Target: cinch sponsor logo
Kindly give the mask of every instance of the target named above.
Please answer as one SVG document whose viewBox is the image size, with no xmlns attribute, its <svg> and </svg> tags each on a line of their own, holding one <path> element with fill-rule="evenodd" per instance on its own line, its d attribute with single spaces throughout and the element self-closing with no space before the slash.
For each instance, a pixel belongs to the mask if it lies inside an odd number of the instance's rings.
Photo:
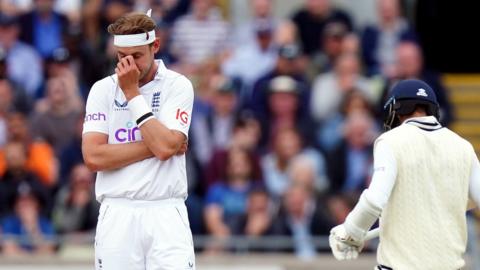
<svg viewBox="0 0 480 270">
<path fill-rule="evenodd" d="M 104 113 L 98 112 L 96 113 L 88 114 L 86 115 L 84 120 L 85 122 L 92 121 L 106 121 L 106 115 Z"/>
<path fill-rule="evenodd" d="M 114 134 L 115 135 L 115 139 L 119 142 L 133 142 L 141 139 L 141 135 L 140 130 L 138 127 L 133 124 L 134 123 L 130 121 L 126 123 L 126 128 L 121 128 L 116 130 Z"/>
</svg>

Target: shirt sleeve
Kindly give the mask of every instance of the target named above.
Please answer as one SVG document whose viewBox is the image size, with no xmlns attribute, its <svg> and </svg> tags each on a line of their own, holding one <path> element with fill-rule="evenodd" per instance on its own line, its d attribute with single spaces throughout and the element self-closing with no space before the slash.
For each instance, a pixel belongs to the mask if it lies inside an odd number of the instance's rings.
<svg viewBox="0 0 480 270">
<path fill-rule="evenodd" d="M 98 82 L 93 85 L 87 98 L 85 116 L 83 127 L 83 134 L 90 132 L 98 132 L 103 133 L 108 135 L 108 117 L 109 107 L 106 93 L 108 89 L 102 88 L 100 83 Z"/>
<path fill-rule="evenodd" d="M 478 159 L 474 153 L 472 159 L 473 157 L 469 186 L 470 194 L 470 198 L 476 203 L 477 207 L 480 207 L 480 164 Z"/>
<path fill-rule="evenodd" d="M 190 125 L 194 96 L 193 88 L 191 83 L 185 76 L 180 76 L 172 83 L 169 94 L 163 104 L 161 114 L 160 122 L 170 129 L 180 131 L 188 137 L 188 133 Z"/>
<path fill-rule="evenodd" d="M 369 187 L 366 191 L 366 195 L 369 202 L 382 209 L 384 208 L 387 203 L 390 196 L 396 180 L 397 174 L 397 165 L 396 160 L 389 146 L 385 142 L 380 140 L 376 143 L 374 155 L 374 171 L 371 182 Z"/>
</svg>

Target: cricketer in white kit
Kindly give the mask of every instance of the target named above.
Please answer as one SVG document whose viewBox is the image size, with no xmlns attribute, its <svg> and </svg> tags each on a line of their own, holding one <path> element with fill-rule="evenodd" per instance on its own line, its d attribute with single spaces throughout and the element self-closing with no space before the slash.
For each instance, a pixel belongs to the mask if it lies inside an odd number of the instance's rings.
<svg viewBox="0 0 480 270">
<path fill-rule="evenodd" d="M 374 148 L 374 172 L 370 186 L 362 194 L 357 204 L 347 217 L 344 223 L 333 228 L 329 238 L 333 254 L 338 260 L 353 259 L 357 258 L 364 245 L 365 235 L 379 217 L 380 240 L 377 252 L 377 269 L 411 270 L 420 269 L 450 270 L 461 269 L 465 264 L 463 257 L 467 242 L 466 213 L 470 198 L 478 205 L 480 204 L 480 167 L 478 159 L 471 144 L 438 122 L 438 113 L 439 107 L 433 90 L 423 81 L 410 79 L 399 82 L 392 88 L 392 95 L 385 106 L 388 116 L 385 121 L 387 131 L 376 140 Z"/>
<path fill-rule="evenodd" d="M 96 182 L 96 196 L 101 205 L 95 239 L 95 266 L 97 270 L 186 270 L 195 269 L 195 261 L 192 237 L 184 201 L 187 196 L 187 186 L 185 156 L 187 136 L 189 128 L 194 96 L 192 85 L 187 78 L 166 68 L 161 60 L 154 60 L 154 54 L 158 51 L 159 42 L 154 33 L 155 24 L 148 14 L 131 13 L 124 16 L 109 26 L 109 32 L 114 35 L 114 44 L 118 51 L 118 64 L 114 74 L 95 83 L 88 96 L 83 133 L 82 150 L 86 164 L 93 170 L 98 172 Z"/>
</svg>

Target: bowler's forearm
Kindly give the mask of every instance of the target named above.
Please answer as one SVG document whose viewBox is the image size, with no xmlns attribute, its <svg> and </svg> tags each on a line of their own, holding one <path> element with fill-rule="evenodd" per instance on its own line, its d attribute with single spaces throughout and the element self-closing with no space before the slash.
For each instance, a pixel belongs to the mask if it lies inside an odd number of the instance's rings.
<svg viewBox="0 0 480 270">
<path fill-rule="evenodd" d="M 93 171 L 102 171 L 118 169 L 134 163 L 154 156 L 144 142 L 135 142 L 134 143 L 120 144 L 104 144 L 89 146 L 83 146 L 83 154 L 86 165 Z"/>
<path fill-rule="evenodd" d="M 169 129 L 164 125 L 155 119 L 151 119 L 142 125 L 140 129 L 141 129 L 142 136 L 145 144 L 156 157 L 161 160 L 166 160 L 172 157 L 178 152 L 184 141 L 184 135 L 179 135 L 179 133 Z"/>
</svg>

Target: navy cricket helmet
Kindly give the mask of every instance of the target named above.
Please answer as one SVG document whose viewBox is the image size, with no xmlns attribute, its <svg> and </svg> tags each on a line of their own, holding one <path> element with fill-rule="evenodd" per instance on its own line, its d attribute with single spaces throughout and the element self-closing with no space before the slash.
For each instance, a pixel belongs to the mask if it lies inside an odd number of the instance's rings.
<svg viewBox="0 0 480 270">
<path fill-rule="evenodd" d="M 428 116 L 435 116 L 438 120 L 439 116 L 439 105 L 437 101 L 436 96 L 432 88 L 426 83 L 420 80 L 414 79 L 408 79 L 398 82 L 392 89 L 390 97 L 384 105 L 384 111 L 385 115 L 384 122 L 384 129 L 387 131 L 401 124 L 398 116 L 408 115 L 414 112 L 417 107 L 420 106 L 424 107 Z"/>
</svg>

